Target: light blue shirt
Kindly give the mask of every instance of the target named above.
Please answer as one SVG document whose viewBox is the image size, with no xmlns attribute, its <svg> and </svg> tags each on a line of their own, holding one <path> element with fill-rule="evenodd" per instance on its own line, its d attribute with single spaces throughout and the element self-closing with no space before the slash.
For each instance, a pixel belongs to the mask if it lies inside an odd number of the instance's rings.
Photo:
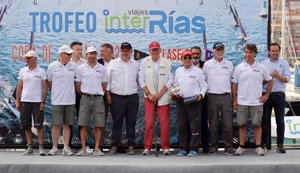
<svg viewBox="0 0 300 173">
<path fill-rule="evenodd" d="M 289 68 L 289 65 L 287 61 L 281 58 L 279 58 L 274 62 L 270 61 L 270 57 L 262 62 L 262 64 L 266 66 L 268 71 L 271 77 L 273 71 L 275 70 L 279 71 L 279 74 L 285 76 L 287 80 L 287 84 L 290 80 L 291 76 Z M 280 92 L 278 91 L 285 92 L 286 90 L 286 84 L 280 81 L 276 78 L 274 78 L 274 80 L 273 87 L 271 92 Z M 267 87 L 267 85 L 264 85 L 263 87 L 263 91 L 265 92 Z"/>
</svg>

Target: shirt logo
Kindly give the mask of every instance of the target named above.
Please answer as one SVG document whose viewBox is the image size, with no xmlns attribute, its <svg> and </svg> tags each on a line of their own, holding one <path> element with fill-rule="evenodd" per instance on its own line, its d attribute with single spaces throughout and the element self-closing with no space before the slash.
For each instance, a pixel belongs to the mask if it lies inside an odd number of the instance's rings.
<svg viewBox="0 0 300 173">
<path fill-rule="evenodd" d="M 41 78 L 41 76 L 37 75 L 33 76 L 36 78 Z"/>
<path fill-rule="evenodd" d="M 253 72 L 261 72 L 257 69 L 253 69 Z"/>
<path fill-rule="evenodd" d="M 224 69 L 230 69 L 226 66 L 221 67 Z"/>
<path fill-rule="evenodd" d="M 194 75 L 190 75 L 189 78 L 196 78 L 196 76 Z"/>
</svg>

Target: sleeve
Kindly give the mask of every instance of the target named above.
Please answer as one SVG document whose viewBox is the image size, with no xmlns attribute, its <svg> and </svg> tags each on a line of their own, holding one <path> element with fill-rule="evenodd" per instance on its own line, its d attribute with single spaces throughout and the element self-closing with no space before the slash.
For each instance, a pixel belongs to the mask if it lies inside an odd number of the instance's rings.
<svg viewBox="0 0 300 173">
<path fill-rule="evenodd" d="M 102 83 L 107 83 L 108 81 L 107 73 L 105 67 L 103 67 L 102 72 L 103 70 L 102 77 Z"/>
<path fill-rule="evenodd" d="M 50 64 L 47 70 L 47 77 L 49 82 L 53 81 L 52 80 L 52 65 Z"/>
<path fill-rule="evenodd" d="M 237 66 L 234 71 L 233 70 L 233 74 L 232 77 L 231 82 L 237 84 L 238 83 L 239 69 Z"/>
<path fill-rule="evenodd" d="M 171 65 L 168 73 L 168 79 L 166 85 L 166 86 L 169 90 L 173 82 L 173 75 L 171 71 Z"/>
<path fill-rule="evenodd" d="M 113 66 L 113 62 L 114 61 L 110 62 L 107 68 L 107 89 L 106 87 L 107 91 L 110 91 L 111 83 L 111 73 Z"/>
<path fill-rule="evenodd" d="M 288 84 L 291 78 L 290 70 L 289 69 L 289 65 L 287 61 L 284 61 L 284 70 L 282 75 L 286 77 L 287 81 Z"/>
<path fill-rule="evenodd" d="M 75 82 L 79 82 L 80 84 L 81 80 L 81 66 L 78 66 L 76 72 L 75 78 Z"/>
<path fill-rule="evenodd" d="M 144 78 L 144 74 L 145 70 L 144 68 L 145 60 L 143 60 L 140 65 L 139 68 L 139 75 L 138 73 L 139 79 L 138 79 L 140 87 L 143 88 L 146 86 Z"/>
<path fill-rule="evenodd" d="M 200 69 L 198 76 L 198 81 L 200 85 L 200 91 L 199 95 L 200 94 L 204 97 L 207 90 L 207 86 L 208 88 L 206 81 L 205 82 L 205 77 L 203 72 L 200 68 L 199 71 Z"/>
<path fill-rule="evenodd" d="M 272 79 L 272 78 L 269 73 L 265 65 L 262 65 L 263 72 L 262 70 L 264 80 L 269 81 L 273 80 Z"/>
<path fill-rule="evenodd" d="M 43 80 L 47 80 L 47 76 L 46 71 L 42 69 L 42 73 L 41 78 Z"/>
<path fill-rule="evenodd" d="M 23 80 L 23 77 L 22 68 L 19 72 L 17 80 L 18 79 L 19 80 Z"/>
</svg>

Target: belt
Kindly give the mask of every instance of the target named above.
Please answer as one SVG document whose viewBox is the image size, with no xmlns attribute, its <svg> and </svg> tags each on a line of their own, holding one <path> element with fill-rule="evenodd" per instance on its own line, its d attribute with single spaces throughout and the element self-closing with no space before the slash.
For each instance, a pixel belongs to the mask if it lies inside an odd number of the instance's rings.
<svg viewBox="0 0 300 173">
<path fill-rule="evenodd" d="M 82 93 L 82 95 L 89 97 L 98 97 L 103 95 L 97 94 L 92 94 Z"/>
<path fill-rule="evenodd" d="M 281 91 L 276 91 L 278 92 L 271 92 L 270 95 L 280 95 L 285 93 Z"/>
<path fill-rule="evenodd" d="M 209 95 L 227 95 L 231 93 L 226 93 L 228 92 L 220 94 L 212 93 L 206 93 Z"/>
</svg>

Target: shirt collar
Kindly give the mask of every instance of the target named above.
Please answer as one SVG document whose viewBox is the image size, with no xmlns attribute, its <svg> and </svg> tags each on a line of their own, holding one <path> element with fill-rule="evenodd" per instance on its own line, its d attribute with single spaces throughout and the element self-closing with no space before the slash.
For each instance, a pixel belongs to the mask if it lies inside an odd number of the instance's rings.
<svg viewBox="0 0 300 173">
<path fill-rule="evenodd" d="M 213 62 L 216 63 L 225 63 L 225 61 L 223 57 L 221 62 L 220 62 L 216 60 L 214 59 L 216 58 L 213 58 Z"/>
<path fill-rule="evenodd" d="M 28 72 L 29 71 L 37 71 L 38 67 L 38 65 L 32 70 L 30 70 L 28 65 L 26 67 Z"/>
<path fill-rule="evenodd" d="M 193 64 L 191 67 L 187 69 L 183 66 L 183 68 L 184 72 L 189 71 L 191 71 L 194 66 Z"/>
<path fill-rule="evenodd" d="M 248 64 L 245 60 L 244 62 L 244 66 L 249 67 L 253 67 L 257 66 L 257 63 L 255 59 L 255 61 L 252 65 Z"/>
</svg>

